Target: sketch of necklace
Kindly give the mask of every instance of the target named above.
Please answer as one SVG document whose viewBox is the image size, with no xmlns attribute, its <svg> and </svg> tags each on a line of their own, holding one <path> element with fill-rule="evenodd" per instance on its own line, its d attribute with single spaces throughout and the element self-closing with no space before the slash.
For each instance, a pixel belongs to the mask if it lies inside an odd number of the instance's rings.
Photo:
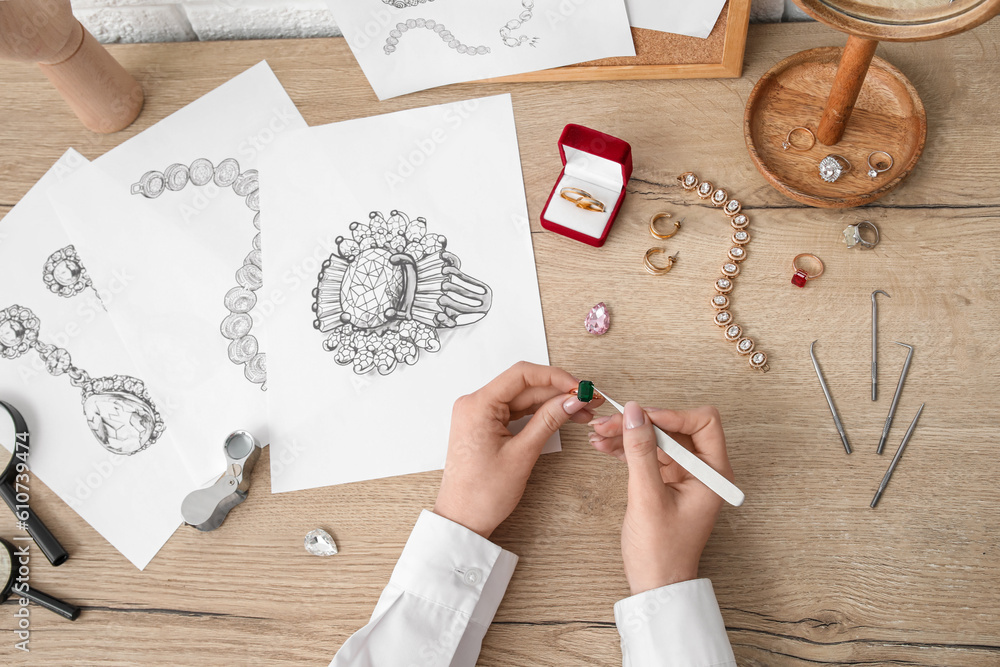
<svg viewBox="0 0 1000 667">
<path fill-rule="evenodd" d="M 460 54 L 475 55 L 485 55 L 491 52 L 490 48 L 486 46 L 468 46 L 455 39 L 453 34 L 442 24 L 430 19 L 409 19 L 404 22 L 399 23 L 390 32 L 383 50 L 387 55 L 391 55 L 395 50 L 401 36 L 410 29 L 419 28 L 425 28 L 434 32 L 451 48 Z"/>
<path fill-rule="evenodd" d="M 104 307 L 100 294 L 94 289 L 92 280 L 77 253 L 73 245 L 68 245 L 50 254 L 43 266 L 42 277 L 47 288 L 59 297 L 72 298 L 89 288 L 94 291 L 99 303 Z"/>
<path fill-rule="evenodd" d="M 227 158 L 214 167 L 208 159 L 200 158 L 193 161 L 190 166 L 171 164 L 164 172 L 152 171 L 145 173 L 138 183 L 131 185 L 131 194 L 140 194 L 151 199 L 160 196 L 166 188 L 177 192 L 190 183 L 200 187 L 211 182 L 221 188 L 231 187 L 236 195 L 245 199 L 246 206 L 254 213 L 253 224 L 257 232 L 252 241 L 252 249 L 235 275 L 236 285 L 225 294 L 224 303 L 229 313 L 219 327 L 223 336 L 230 341 L 227 354 L 233 363 L 243 365 L 246 379 L 266 390 L 266 355 L 260 351 L 257 338 L 251 334 L 253 323 L 250 313 L 256 304 L 257 298 L 255 293 L 262 285 L 262 274 L 258 171 L 253 169 L 242 172 L 236 159 Z"/>
<path fill-rule="evenodd" d="M 393 210 L 387 220 L 377 211 L 370 213 L 369 222 L 351 222 L 352 239 L 336 238 L 338 250 L 324 261 L 313 296 L 314 328 L 325 334 L 324 349 L 336 353 L 335 360 L 340 365 L 353 365 L 354 373 L 361 375 L 376 369 L 382 375 L 390 375 L 400 362 L 412 365 L 418 360 L 418 348 L 432 353 L 441 349 L 438 328 L 451 328 L 473 324 L 486 316 L 492 304 L 492 290 L 488 285 L 463 273 L 457 256 L 445 250 L 447 242 L 445 236 L 426 232 L 426 219 L 419 217 L 411 221 L 404 212 Z"/>
<path fill-rule="evenodd" d="M 534 0 L 522 0 L 521 4 L 524 9 L 517 18 L 510 20 L 499 30 L 502 41 L 507 46 L 513 48 L 527 44 L 534 47 L 539 40 L 539 37 L 530 37 L 523 35 L 517 38 L 511 36 L 511 32 L 518 29 L 533 18 Z"/>
<path fill-rule="evenodd" d="M 429 0 L 383 0 L 384 4 L 390 5 L 399 8 L 414 7 L 418 5 L 428 1 Z"/>
<path fill-rule="evenodd" d="M 142 381 L 130 376 L 116 375 L 94 379 L 85 371 L 73 365 L 70 353 L 66 350 L 39 340 L 40 320 L 30 309 L 17 305 L 12 305 L 0 311 L 0 358 L 15 360 L 31 349 L 36 351 L 44 363 L 46 371 L 53 376 L 67 375 L 72 385 L 82 390 L 83 412 L 92 434 L 107 451 L 121 455 L 132 455 L 144 450 L 156 442 L 165 429 L 164 423 Z"/>
</svg>

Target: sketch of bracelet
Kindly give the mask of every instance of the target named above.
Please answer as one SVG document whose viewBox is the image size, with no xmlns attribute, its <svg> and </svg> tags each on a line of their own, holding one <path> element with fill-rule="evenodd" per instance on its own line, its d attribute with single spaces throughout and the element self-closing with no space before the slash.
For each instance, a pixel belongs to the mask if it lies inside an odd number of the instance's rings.
<svg viewBox="0 0 1000 667">
<path fill-rule="evenodd" d="M 70 353 L 65 349 L 39 341 L 40 320 L 30 309 L 17 305 L 12 305 L 0 311 L 0 358 L 15 360 L 33 348 L 44 362 L 46 371 L 53 376 L 68 375 L 71 385 L 81 389 L 84 416 L 93 435 L 107 451 L 120 455 L 132 455 L 144 450 L 156 442 L 165 429 L 164 423 L 142 381 L 130 376 L 116 375 L 94 379 L 85 371 L 73 365 Z"/>
<path fill-rule="evenodd" d="M 400 38 L 407 30 L 417 28 L 425 28 L 434 32 L 451 48 L 460 54 L 477 55 L 485 55 L 491 53 L 491 49 L 486 46 L 468 46 L 463 44 L 449 31 L 441 24 L 432 19 L 409 19 L 405 22 L 398 23 L 390 32 L 383 50 L 387 55 L 391 55 L 395 50 Z"/>
<path fill-rule="evenodd" d="M 77 253 L 73 245 L 68 245 L 50 254 L 43 266 L 42 273 L 43 282 L 49 290 L 60 297 L 71 298 L 90 288 L 98 298 L 98 302 L 104 307 L 103 303 L 98 292 L 94 289 L 92 280 Z"/>
<path fill-rule="evenodd" d="M 150 199 L 158 197 L 166 189 L 177 191 L 185 187 L 188 182 L 200 187 L 211 182 L 221 188 L 231 187 L 235 194 L 244 198 L 247 206 L 254 213 L 253 224 L 257 232 L 252 241 L 252 249 L 234 276 L 238 285 L 225 294 L 224 303 L 229 313 L 222 322 L 220 329 L 223 336 L 230 341 L 227 354 L 233 363 L 243 365 L 246 379 L 266 390 L 266 355 L 260 351 L 257 338 L 251 334 L 253 323 L 250 313 L 256 304 L 257 298 L 255 293 L 262 285 L 262 273 L 258 171 L 253 169 L 241 173 L 238 161 L 229 157 L 214 167 L 208 159 L 200 158 L 193 161 L 190 166 L 174 163 L 162 172 L 150 171 L 131 187 L 132 194 L 141 194 Z"/>
<path fill-rule="evenodd" d="M 440 234 L 427 233 L 426 220 L 419 217 L 411 221 L 404 212 L 393 210 L 387 220 L 379 211 L 370 212 L 368 223 L 354 222 L 350 224 L 352 239 L 336 238 L 337 251 L 324 261 L 313 296 L 314 327 L 326 336 L 323 345 L 325 350 L 336 353 L 334 359 L 339 365 L 351 365 L 358 376 L 376 369 L 380 375 L 390 375 L 400 362 L 411 365 L 418 361 L 419 349 L 434 353 L 442 348 L 437 329 L 461 327 L 477 322 L 486 316 L 492 305 L 492 290 L 488 285 L 462 272 L 459 257 L 445 250 L 448 240 Z"/>
<path fill-rule="evenodd" d="M 516 38 L 511 35 L 511 32 L 518 29 L 533 18 L 534 0 L 522 0 L 522 6 L 525 10 L 520 13 L 518 17 L 507 22 L 499 31 L 502 40 L 505 45 L 512 48 L 527 44 L 534 47 L 539 40 L 538 37 L 528 37 L 524 35 Z"/>
<path fill-rule="evenodd" d="M 434 1 L 432 0 L 383 0 L 384 4 L 390 5 L 398 8 L 415 7 L 428 1 Z"/>
</svg>

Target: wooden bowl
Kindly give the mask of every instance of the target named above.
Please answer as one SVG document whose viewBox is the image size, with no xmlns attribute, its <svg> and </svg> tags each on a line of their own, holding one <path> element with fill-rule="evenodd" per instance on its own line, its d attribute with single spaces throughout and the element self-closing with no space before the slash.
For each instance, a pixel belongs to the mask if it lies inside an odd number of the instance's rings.
<svg viewBox="0 0 1000 667">
<path fill-rule="evenodd" d="M 901 72 L 883 59 L 874 57 L 842 140 L 834 146 L 826 146 L 818 142 L 808 151 L 786 150 L 781 147 L 792 127 L 803 126 L 815 132 L 827 100 L 843 49 L 828 47 L 803 51 L 783 60 L 765 74 L 754 87 L 747 102 L 744 120 L 745 139 L 752 161 L 772 186 L 792 199 L 814 207 L 845 208 L 867 204 L 889 193 L 913 170 L 921 154 L 926 140 L 926 113 L 916 90 Z M 829 154 L 844 156 L 853 167 L 832 184 L 819 176 L 819 162 Z M 868 176 L 868 156 L 874 151 L 886 151 L 893 157 L 893 167 L 874 178 Z M 793 138 L 797 146 L 808 142 L 808 135 L 798 131 Z"/>
</svg>

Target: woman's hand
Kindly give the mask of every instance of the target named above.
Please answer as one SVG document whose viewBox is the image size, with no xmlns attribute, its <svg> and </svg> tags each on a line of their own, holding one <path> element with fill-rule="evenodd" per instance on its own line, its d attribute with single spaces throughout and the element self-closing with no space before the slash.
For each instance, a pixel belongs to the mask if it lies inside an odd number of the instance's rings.
<svg viewBox="0 0 1000 667">
<path fill-rule="evenodd" d="M 519 362 L 484 387 L 469 395 L 459 398 L 454 405 L 446 464 L 434 512 L 488 538 L 499 524 L 511 514 L 523 494 L 529 475 L 547 440 L 569 419 L 585 424 L 594 417 L 588 409 L 603 404 L 603 398 L 597 397 L 586 405 L 569 392 L 578 386 L 578 380 L 562 369 Z M 534 415 L 519 434 L 513 435 L 508 429 L 509 423 L 527 415 Z"/>
<path fill-rule="evenodd" d="M 597 449 L 628 463 L 628 503 L 622 530 L 622 549 L 625 573 L 633 595 L 667 585 L 697 578 L 700 556 L 707 542 L 722 504 L 718 496 L 655 446 L 654 423 L 732 482 L 733 473 L 727 456 L 725 438 L 718 411 L 712 406 L 680 411 L 641 408 L 636 402 L 625 405 L 625 414 L 595 419 L 591 423 L 595 430 L 590 443 Z"/>
</svg>

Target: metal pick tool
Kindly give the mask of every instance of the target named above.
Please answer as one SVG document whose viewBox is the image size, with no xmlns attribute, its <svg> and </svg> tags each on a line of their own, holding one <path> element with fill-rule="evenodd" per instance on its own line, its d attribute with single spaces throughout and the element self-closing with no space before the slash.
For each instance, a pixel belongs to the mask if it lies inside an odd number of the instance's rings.
<svg viewBox="0 0 1000 667">
<path fill-rule="evenodd" d="M 191 492 L 182 503 L 182 515 L 186 523 L 202 531 L 210 531 L 219 527 L 233 508 L 245 501 L 248 495 L 252 470 L 261 453 L 261 444 L 247 431 L 240 430 L 230 434 L 222 448 L 227 461 L 227 469 L 223 476 L 210 487 Z"/>
<path fill-rule="evenodd" d="M 885 475 L 882 480 L 872 501 L 870 507 L 874 509 L 878 503 L 887 486 L 892 475 L 902 455 L 904 450 L 914 431 L 925 404 L 921 404 L 904 437 Z"/>
<path fill-rule="evenodd" d="M 657 447 L 669 456 L 679 465 L 728 503 L 737 507 L 743 504 L 745 497 L 744 493 L 731 482 L 701 459 L 677 442 L 666 433 L 654 425 Z M 602 391 L 595 387 L 595 391 L 603 395 L 607 402 L 624 415 L 624 407 Z"/>
<path fill-rule="evenodd" d="M 885 295 L 888 299 L 892 297 L 882 290 L 876 290 L 871 293 L 872 315 L 872 352 L 871 375 L 871 393 L 872 401 L 877 401 L 877 306 L 876 295 L 879 294 Z"/>
<path fill-rule="evenodd" d="M 850 446 L 844 429 L 833 401 L 832 396 L 825 380 L 814 352 L 814 346 L 817 341 L 813 341 L 810 347 L 810 355 L 822 389 L 827 401 L 834 420 L 835 426 L 839 434 L 847 454 L 851 454 L 852 451 Z"/>
<path fill-rule="evenodd" d="M 896 342 L 895 344 L 908 348 L 908 352 L 889 411 L 877 449 L 877 454 L 882 454 L 900 397 L 903 387 L 910 365 L 913 353 L 913 346 L 903 343 Z"/>
</svg>

